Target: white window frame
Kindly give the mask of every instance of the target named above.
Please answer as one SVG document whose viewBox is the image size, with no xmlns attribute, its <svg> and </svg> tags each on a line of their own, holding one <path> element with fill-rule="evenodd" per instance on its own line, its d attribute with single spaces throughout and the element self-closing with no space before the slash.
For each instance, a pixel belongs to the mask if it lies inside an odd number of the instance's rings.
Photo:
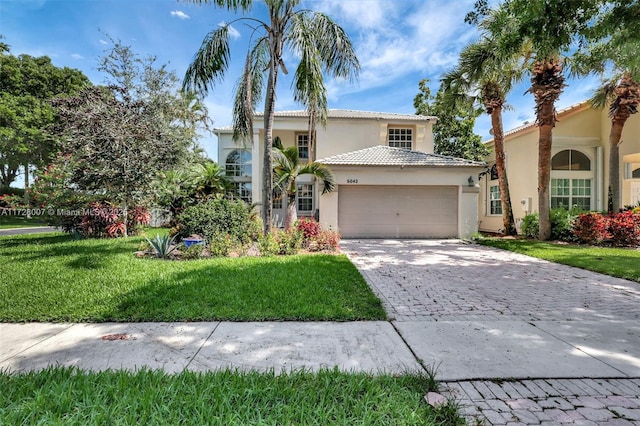
<svg viewBox="0 0 640 426">
<path fill-rule="evenodd" d="M 305 160 L 309 158 L 309 137 L 308 133 L 296 133 L 296 144 L 298 151 L 298 158 L 301 159 L 305 159 Z M 303 155 L 303 152 L 306 152 L 306 155 Z"/>
<path fill-rule="evenodd" d="M 502 213 L 502 208 L 501 195 L 499 185 L 489 185 L 489 214 L 493 216 L 501 216 L 503 212 Z"/>
<path fill-rule="evenodd" d="M 413 148 L 414 136 L 413 138 L 414 129 L 410 127 L 389 127 L 387 133 L 387 143 L 389 147 L 394 147 L 403 149 L 412 150 Z"/>
<path fill-rule="evenodd" d="M 314 210 L 314 184 L 297 184 L 296 203 L 297 210 L 298 214 L 313 214 Z M 310 209 L 305 209 L 301 208 L 301 202 L 310 202 Z"/>
</svg>

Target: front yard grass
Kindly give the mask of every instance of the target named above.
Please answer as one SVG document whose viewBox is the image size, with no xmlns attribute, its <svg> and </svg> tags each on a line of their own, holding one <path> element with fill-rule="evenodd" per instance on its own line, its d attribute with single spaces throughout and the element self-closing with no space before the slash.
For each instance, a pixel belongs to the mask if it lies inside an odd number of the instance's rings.
<svg viewBox="0 0 640 426">
<path fill-rule="evenodd" d="M 386 316 L 380 302 L 371 291 L 358 271 L 344 255 L 322 254 L 264 258 L 260 257 L 220 258 L 185 261 L 167 261 L 133 256 L 143 238 L 137 237 L 106 240 L 73 240 L 70 236 L 59 233 L 0 237 L 0 322 L 50 321 L 54 322 L 198 321 L 230 320 L 235 321 L 289 320 L 312 321 L 385 320 Z"/>
<path fill-rule="evenodd" d="M 172 424 L 197 425 L 239 425 L 254 424 L 277 425 L 326 425 L 330 424 L 389 425 L 463 425 L 465 421 L 456 414 L 456 407 L 451 403 L 435 409 L 428 405 L 422 397 L 429 391 L 435 391 L 437 386 L 432 377 L 426 374 L 386 375 L 371 375 L 363 373 L 345 373 L 335 370 L 325 370 L 315 373 L 296 371 L 282 374 L 250 372 L 220 371 L 202 373 L 186 372 L 172 375 L 157 371 L 142 370 L 134 373 L 123 371 L 87 372 L 64 368 L 49 368 L 43 371 L 15 374 L 0 373 L 0 424 L 133 424 L 156 425 Z"/>
<path fill-rule="evenodd" d="M 633 281 L 640 282 L 640 249 L 621 248 L 598 247 L 570 244 L 562 244 L 532 240 L 492 238 L 480 238 L 477 243 L 528 255 L 534 257 L 551 261 Z"/>
<path fill-rule="evenodd" d="M 0 229 L 26 228 L 27 227 L 38 227 L 47 226 L 45 222 L 39 217 L 28 218 L 24 216 L 6 215 L 0 214 Z"/>
</svg>

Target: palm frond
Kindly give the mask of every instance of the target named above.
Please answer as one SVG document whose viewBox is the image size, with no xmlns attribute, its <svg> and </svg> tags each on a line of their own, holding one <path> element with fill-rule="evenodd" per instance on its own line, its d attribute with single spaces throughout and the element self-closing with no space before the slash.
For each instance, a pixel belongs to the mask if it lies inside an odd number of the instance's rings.
<svg viewBox="0 0 640 426">
<path fill-rule="evenodd" d="M 328 193 L 334 191 L 336 187 L 336 183 L 335 178 L 332 172 L 329 167 L 321 163 L 314 162 L 312 163 L 303 165 L 299 169 L 298 174 L 301 175 L 306 174 L 310 174 L 314 176 L 322 181 L 324 185 L 323 194 Z"/>
<path fill-rule="evenodd" d="M 250 142 L 253 135 L 253 117 L 254 111 L 262 95 L 264 88 L 264 70 L 268 63 L 268 46 L 267 41 L 264 37 L 259 39 L 247 55 L 244 68 L 236 87 L 236 92 L 233 109 L 233 141 L 240 141 L 245 145 Z"/>
<path fill-rule="evenodd" d="M 602 82 L 602 84 L 597 88 L 594 91 L 589 99 L 589 103 L 596 109 L 603 109 L 612 101 L 615 96 L 616 89 L 618 80 L 620 76 L 619 75 Z"/>
<path fill-rule="evenodd" d="M 225 25 L 207 34 L 202 44 L 193 59 L 186 72 L 182 85 L 182 89 L 186 91 L 195 91 L 202 95 L 206 95 L 209 89 L 218 81 L 222 80 L 224 74 L 228 68 L 230 56 L 228 26 Z"/>
<path fill-rule="evenodd" d="M 228 10 L 237 11 L 239 10 L 246 11 L 250 10 L 253 3 L 253 0 L 182 0 L 186 2 L 198 4 L 213 4 L 219 7 L 225 8 Z"/>
<path fill-rule="evenodd" d="M 331 76 L 346 79 L 351 82 L 357 79 L 360 69 L 360 64 L 350 39 L 342 27 L 334 22 L 332 19 L 323 13 L 316 12 L 312 14 L 310 23 L 312 30 L 316 37 L 316 45 L 319 57 L 322 61 L 324 70 Z"/>
</svg>

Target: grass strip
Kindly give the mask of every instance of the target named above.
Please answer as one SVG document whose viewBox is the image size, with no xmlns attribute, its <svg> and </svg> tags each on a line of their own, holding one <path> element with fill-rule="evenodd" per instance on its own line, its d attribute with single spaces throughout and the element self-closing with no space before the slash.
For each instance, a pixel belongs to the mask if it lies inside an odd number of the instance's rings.
<svg viewBox="0 0 640 426">
<path fill-rule="evenodd" d="M 136 372 L 116 371 L 86 372 L 71 368 L 51 367 L 42 371 L 17 374 L 0 373 L 0 424 L 54 424 L 77 425 L 110 424 L 179 425 L 326 425 L 330 424 L 389 425 L 464 425 L 464 421 L 457 413 L 457 407 L 451 402 L 436 409 L 428 405 L 423 397 L 427 392 L 437 390 L 437 385 L 432 376 L 427 374 L 379 375 L 340 372 L 336 369 L 316 372 L 296 371 L 281 374 L 222 370 L 204 373 L 186 372 L 171 375 L 160 371 L 141 370 Z"/>
<path fill-rule="evenodd" d="M 476 243 L 511 251 L 550 261 L 633 281 L 640 282 L 640 250 L 628 248 L 597 247 L 591 246 L 518 239 L 482 238 Z"/>
<path fill-rule="evenodd" d="M 54 322 L 203 321 L 225 320 L 240 321 L 290 320 L 313 321 L 385 320 L 386 316 L 381 304 L 352 263 L 343 255 L 326 254 L 273 257 L 218 258 L 187 261 L 172 261 L 134 257 L 143 237 L 136 237 L 106 240 L 77 240 L 60 233 L 0 237 L 0 322 L 50 321 Z"/>
</svg>

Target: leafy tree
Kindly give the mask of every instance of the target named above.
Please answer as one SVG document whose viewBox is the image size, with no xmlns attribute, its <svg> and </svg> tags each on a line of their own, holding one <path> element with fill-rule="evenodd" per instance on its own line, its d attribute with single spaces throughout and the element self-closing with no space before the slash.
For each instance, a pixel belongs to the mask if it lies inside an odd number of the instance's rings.
<svg viewBox="0 0 640 426">
<path fill-rule="evenodd" d="M 54 122 L 54 113 L 49 101 L 55 97 L 73 95 L 83 88 L 90 85 L 88 78 L 78 70 L 67 68 L 59 68 L 53 65 L 48 57 L 34 57 L 27 55 L 12 56 L 7 45 L 3 43 L 0 48 L 0 188 L 9 186 L 17 178 L 21 167 L 25 172 L 25 187 L 29 187 L 29 165 L 40 169 L 48 164 L 56 154 L 59 148 L 59 141 L 46 130 Z"/>
<path fill-rule="evenodd" d="M 595 91 L 590 101 L 595 108 L 602 109 L 608 106 L 611 125 L 609 137 L 609 186 L 608 209 L 611 213 L 621 207 L 620 186 L 620 169 L 619 146 L 622 142 L 621 137 L 627 119 L 633 114 L 637 113 L 640 102 L 640 47 L 638 43 L 640 36 L 640 30 L 637 19 L 640 14 L 640 3 L 634 2 L 616 1 L 602 13 L 587 34 L 591 42 L 586 45 L 574 56 L 578 66 L 583 68 L 582 73 L 594 71 L 600 74 L 603 79 L 601 86 Z"/>
<path fill-rule="evenodd" d="M 482 143 L 481 137 L 473 132 L 476 118 L 481 114 L 481 110 L 475 108 L 469 104 L 458 103 L 454 105 L 448 102 L 442 85 L 435 96 L 431 96 L 431 91 L 428 85 L 429 79 L 424 79 L 419 82 L 420 91 L 414 99 L 414 106 L 418 115 L 437 116 L 437 121 L 433 128 L 434 142 L 434 151 L 438 154 L 478 161 L 483 161 L 489 150 Z"/>
<path fill-rule="evenodd" d="M 508 0 L 501 4 L 502 13 L 497 14 L 498 19 L 488 20 L 485 15 L 484 21 L 493 36 L 496 43 L 506 55 L 514 55 L 523 50 L 523 44 L 529 43 L 531 48 L 529 55 L 525 58 L 528 62 L 531 76 L 531 85 L 527 92 L 534 95 L 535 101 L 536 122 L 539 129 L 538 152 L 538 209 L 540 216 L 539 239 L 544 240 L 551 238 L 550 205 L 550 195 L 549 191 L 551 168 L 552 133 L 556 120 L 555 104 L 565 86 L 565 56 L 580 36 L 585 34 L 589 24 L 599 11 L 602 1 L 598 0 Z M 486 9 L 480 12 L 486 15 Z"/>
<path fill-rule="evenodd" d="M 448 104 L 480 104 L 491 118 L 493 139 L 501 201 L 504 231 L 505 235 L 517 235 L 514 219 L 505 161 L 503 124 L 502 119 L 502 112 L 505 107 L 507 94 L 515 83 L 521 79 L 524 70 L 522 65 L 521 54 L 503 56 L 500 47 L 496 45 L 487 25 L 484 25 L 484 30 L 480 40 L 464 48 L 460 55 L 458 66 L 444 75 L 442 81 L 446 100 Z"/>
<path fill-rule="evenodd" d="M 307 10 L 297 10 L 300 0 L 264 0 L 270 18 L 268 22 L 252 18 L 239 18 L 248 24 L 252 32 L 252 37 L 257 37 L 249 49 L 238 85 L 233 110 L 234 140 L 250 139 L 253 134 L 252 117 L 258 102 L 263 93 L 266 78 L 266 89 L 264 101 L 264 123 L 265 135 L 264 146 L 262 202 L 263 231 L 266 235 L 271 228 L 272 204 L 272 161 L 273 125 L 277 84 L 279 72 L 288 73 L 283 57 L 286 48 L 290 50 L 300 59 L 293 83 L 295 98 L 305 104 L 313 116 L 326 114 L 326 96 L 324 88 L 324 73 L 337 77 L 354 79 L 357 75 L 360 66 L 349 38 L 342 28 L 324 14 Z M 185 75 L 183 87 L 206 94 L 218 79 L 222 79 L 228 67 L 230 57 L 229 38 L 229 24 L 216 28 L 206 36 Z M 187 0 L 198 4 L 209 3 L 235 11 L 249 12 L 254 0 Z"/>
<path fill-rule="evenodd" d="M 158 171 L 167 171 L 187 163 L 196 133 L 193 128 L 206 121 L 206 111 L 202 108 L 193 109 L 191 102 L 186 102 L 178 88 L 178 80 L 176 74 L 166 70 L 165 66 L 156 67 L 154 57 L 141 58 L 128 47 L 117 42 L 107 55 L 102 58 L 100 69 L 107 72 L 111 85 L 84 89 L 78 96 L 54 100 L 59 122 L 56 131 L 65 138 L 64 149 L 71 157 L 75 166 L 71 174 L 71 181 L 79 191 L 103 194 L 123 208 L 126 224 L 128 208 L 147 201 L 152 193 L 152 180 Z"/>
<path fill-rule="evenodd" d="M 287 207 L 287 213 L 285 219 L 285 229 L 290 229 L 294 223 L 297 217 L 296 195 L 297 191 L 297 186 L 296 179 L 302 175 L 309 174 L 321 180 L 324 186 L 322 193 L 325 194 L 333 191 L 336 186 L 335 179 L 331 171 L 326 165 L 315 162 L 300 164 L 299 158 L 298 148 L 294 146 L 282 149 L 275 147 L 273 151 L 274 159 L 274 189 L 281 194 L 286 195 Z"/>
</svg>

